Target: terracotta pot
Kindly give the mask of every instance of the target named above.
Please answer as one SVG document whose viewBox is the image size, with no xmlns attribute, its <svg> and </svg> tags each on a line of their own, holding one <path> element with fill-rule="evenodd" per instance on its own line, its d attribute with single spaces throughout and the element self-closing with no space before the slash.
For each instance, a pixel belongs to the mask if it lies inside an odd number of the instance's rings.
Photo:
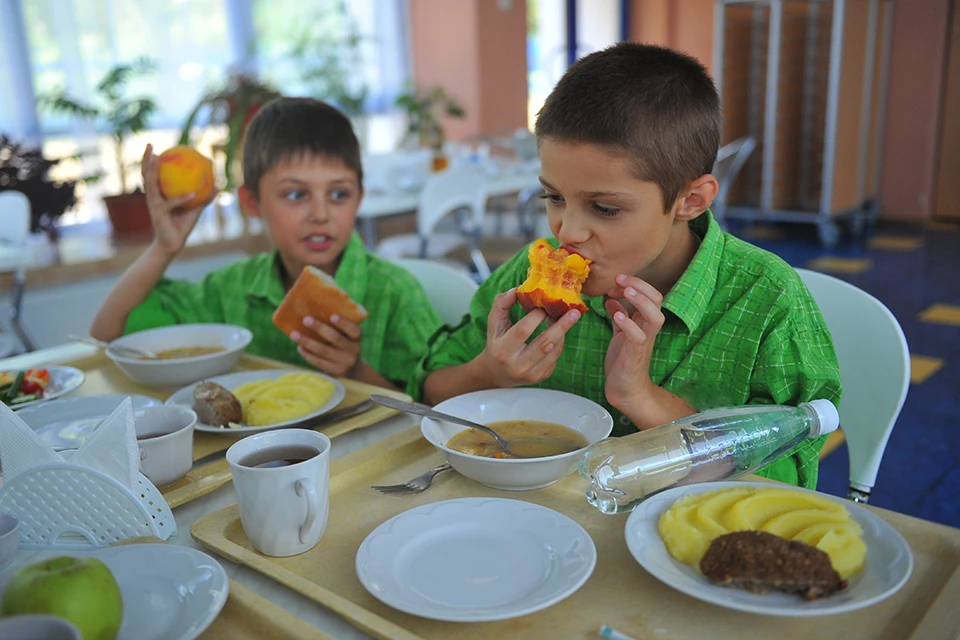
<svg viewBox="0 0 960 640">
<path fill-rule="evenodd" d="M 114 232 L 118 234 L 149 234 L 152 229 L 151 221 L 145 193 L 136 192 L 136 193 L 103 197 Z"/>
</svg>

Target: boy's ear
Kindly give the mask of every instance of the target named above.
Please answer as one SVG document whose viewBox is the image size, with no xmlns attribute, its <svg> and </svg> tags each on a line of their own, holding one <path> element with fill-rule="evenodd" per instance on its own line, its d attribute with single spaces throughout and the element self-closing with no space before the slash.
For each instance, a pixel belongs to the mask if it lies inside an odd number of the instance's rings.
<svg viewBox="0 0 960 640">
<path fill-rule="evenodd" d="M 712 203 L 716 197 L 719 189 L 718 180 L 711 174 L 705 174 L 688 184 L 676 202 L 676 219 L 684 222 L 692 220 L 702 214 Z"/>
<path fill-rule="evenodd" d="M 238 195 L 240 208 L 248 217 L 258 218 L 262 217 L 261 209 L 257 198 L 250 189 L 245 186 L 238 187 Z"/>
</svg>

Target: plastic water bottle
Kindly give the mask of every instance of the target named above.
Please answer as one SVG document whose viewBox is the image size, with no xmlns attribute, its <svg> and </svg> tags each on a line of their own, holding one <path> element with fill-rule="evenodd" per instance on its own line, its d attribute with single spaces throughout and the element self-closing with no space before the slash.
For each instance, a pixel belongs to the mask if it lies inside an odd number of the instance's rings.
<svg viewBox="0 0 960 640">
<path fill-rule="evenodd" d="M 617 438 L 607 438 L 588 447 L 579 466 L 579 473 L 590 482 L 586 499 L 604 513 L 628 512 L 647 497 L 676 486 L 733 479 L 748 474 L 773 461 L 807 438 L 814 438 L 833 432 L 840 425 L 837 410 L 829 400 L 815 400 L 798 406 L 756 405 L 710 409 L 658 427 Z"/>
</svg>

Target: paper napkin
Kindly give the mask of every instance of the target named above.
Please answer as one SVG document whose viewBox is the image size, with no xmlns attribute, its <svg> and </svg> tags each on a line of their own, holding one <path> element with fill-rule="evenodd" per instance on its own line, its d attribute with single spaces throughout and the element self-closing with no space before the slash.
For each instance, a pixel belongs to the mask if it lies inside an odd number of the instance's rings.
<svg viewBox="0 0 960 640">
<path fill-rule="evenodd" d="M 69 459 L 70 463 L 95 469 L 108 475 L 136 494 L 139 486 L 139 448 L 137 444 L 131 399 L 126 398 L 99 426 L 92 435 Z M 4 480 L 8 481 L 19 473 L 42 464 L 64 462 L 63 458 L 6 405 L 0 402 L 0 466 Z"/>
</svg>

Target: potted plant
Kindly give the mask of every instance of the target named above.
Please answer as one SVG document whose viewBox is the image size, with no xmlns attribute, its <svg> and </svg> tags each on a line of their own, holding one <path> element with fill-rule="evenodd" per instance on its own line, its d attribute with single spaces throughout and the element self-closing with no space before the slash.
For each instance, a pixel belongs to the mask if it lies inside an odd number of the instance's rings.
<svg viewBox="0 0 960 640">
<path fill-rule="evenodd" d="M 59 239 L 58 220 L 70 207 L 76 204 L 75 181 L 56 182 L 50 179 L 49 170 L 60 163 L 63 159 L 48 159 L 44 157 L 41 150 L 28 149 L 4 135 L 0 134 L 0 192 L 7 190 L 15 190 L 25 194 L 30 202 L 31 211 L 30 232 L 34 233 L 42 231 L 54 242 Z"/>
<path fill-rule="evenodd" d="M 90 120 L 100 128 L 108 129 L 113 139 L 116 167 L 120 182 L 121 194 L 103 197 L 112 225 L 117 233 L 134 233 L 150 231 L 151 225 L 145 196 L 142 192 L 128 189 L 123 150 L 127 138 L 146 129 L 148 120 L 156 110 L 156 104 L 151 97 L 128 97 L 128 83 L 134 78 L 151 73 L 155 68 L 153 61 L 147 58 L 140 58 L 130 63 L 119 64 L 110 69 L 96 87 L 97 101 L 93 103 L 85 103 L 68 97 L 62 89 L 41 97 L 38 101 L 39 105 L 53 111 Z"/>
<path fill-rule="evenodd" d="M 209 125 L 223 124 L 227 125 L 227 138 L 220 147 L 225 154 L 225 189 L 230 190 L 243 180 L 238 161 L 241 156 L 242 140 L 248 124 L 262 106 L 281 95 L 276 89 L 248 74 L 236 73 L 231 75 L 223 86 L 209 92 L 203 96 L 188 116 L 182 128 L 179 144 L 192 146 L 191 137 L 193 128 L 202 122 Z"/>
<path fill-rule="evenodd" d="M 441 121 L 442 116 L 461 119 L 465 116 L 465 109 L 440 86 L 427 89 L 415 89 L 401 95 L 396 99 L 396 104 L 406 112 L 407 120 L 407 128 L 400 146 L 410 147 L 413 143 L 420 147 L 433 149 L 434 154 L 433 167 L 435 171 L 443 170 L 447 164 L 443 151 L 445 135 Z"/>
</svg>

